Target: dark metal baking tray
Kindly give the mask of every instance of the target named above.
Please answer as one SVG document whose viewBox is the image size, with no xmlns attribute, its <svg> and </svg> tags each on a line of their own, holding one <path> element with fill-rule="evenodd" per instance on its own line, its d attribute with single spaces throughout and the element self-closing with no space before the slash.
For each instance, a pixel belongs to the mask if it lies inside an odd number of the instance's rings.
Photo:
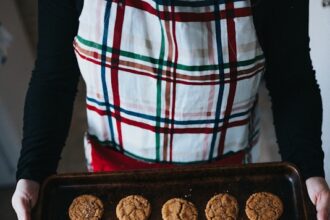
<svg viewBox="0 0 330 220">
<path fill-rule="evenodd" d="M 116 219 L 115 212 L 116 206 L 120 199 L 126 196 L 134 194 L 144 195 L 150 202 L 152 207 L 151 220 L 161 220 L 161 207 L 169 198 L 180 197 L 186 199 L 194 203 L 198 210 L 198 219 L 206 219 L 204 212 L 207 201 L 215 194 L 226 192 L 236 197 L 239 203 L 239 219 L 245 220 L 248 219 L 245 214 L 245 202 L 252 193 L 265 191 L 273 193 L 279 196 L 283 202 L 284 206 L 284 212 L 280 220 L 310 220 L 315 219 L 315 212 L 307 196 L 306 189 L 298 170 L 293 165 L 286 163 L 264 163 L 262 164 L 254 164 L 224 167 L 208 166 L 186 166 L 177 168 L 144 170 L 134 171 L 99 173 L 65 174 L 50 177 L 43 185 L 38 203 L 33 212 L 33 219 L 40 220 L 68 220 L 68 208 L 75 197 L 84 194 L 92 194 L 97 196 L 103 201 L 105 208 L 103 219 L 108 220 Z"/>
</svg>

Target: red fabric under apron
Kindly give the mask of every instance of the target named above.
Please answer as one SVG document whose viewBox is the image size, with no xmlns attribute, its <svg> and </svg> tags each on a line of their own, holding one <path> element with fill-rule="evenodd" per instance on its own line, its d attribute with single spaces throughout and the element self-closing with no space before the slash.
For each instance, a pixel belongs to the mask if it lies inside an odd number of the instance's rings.
<svg viewBox="0 0 330 220">
<path fill-rule="evenodd" d="M 180 166 L 184 166 L 182 165 L 173 164 L 167 163 L 150 163 L 137 160 L 129 157 L 117 151 L 101 146 L 95 142 L 91 141 L 92 147 L 92 168 L 94 172 L 111 171 L 115 171 L 134 170 L 141 169 L 164 168 L 172 168 Z M 244 160 L 245 156 L 245 151 L 241 151 L 225 157 L 222 159 L 217 160 L 210 163 L 200 163 L 203 165 L 213 165 L 217 166 L 230 165 L 235 165 L 242 164 Z"/>
</svg>

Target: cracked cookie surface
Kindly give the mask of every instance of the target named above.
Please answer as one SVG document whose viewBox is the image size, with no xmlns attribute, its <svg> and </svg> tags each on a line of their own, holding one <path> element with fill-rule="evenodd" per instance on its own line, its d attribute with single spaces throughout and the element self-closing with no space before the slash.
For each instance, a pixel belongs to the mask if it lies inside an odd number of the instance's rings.
<svg viewBox="0 0 330 220">
<path fill-rule="evenodd" d="M 118 219 L 121 220 L 147 220 L 149 217 L 151 213 L 151 207 L 149 201 L 143 197 L 139 195 L 131 195 L 121 199 L 116 208 L 116 214 Z"/>
<path fill-rule="evenodd" d="M 80 196 L 75 198 L 71 204 L 69 208 L 69 216 L 71 220 L 98 220 L 102 218 L 103 213 L 104 209 L 103 204 L 101 200 L 95 196 L 91 195 L 82 195 Z"/>
<path fill-rule="evenodd" d="M 197 210 L 193 203 L 190 202 L 186 200 L 178 198 L 174 198 L 169 200 L 163 205 L 162 210 L 162 219 L 165 220 L 197 220 L 197 216 L 198 216 Z"/>
<path fill-rule="evenodd" d="M 228 194 L 220 194 L 213 196 L 208 202 L 206 206 L 205 213 L 207 220 L 236 220 L 239 212 L 238 203 L 236 199 L 232 196 Z"/>
<path fill-rule="evenodd" d="M 250 220 L 275 220 L 279 219 L 283 212 L 283 204 L 279 197 L 273 194 L 266 192 L 259 192 L 261 193 L 256 193 L 250 196 L 246 203 L 246 205 L 245 210 L 246 214 Z"/>
</svg>

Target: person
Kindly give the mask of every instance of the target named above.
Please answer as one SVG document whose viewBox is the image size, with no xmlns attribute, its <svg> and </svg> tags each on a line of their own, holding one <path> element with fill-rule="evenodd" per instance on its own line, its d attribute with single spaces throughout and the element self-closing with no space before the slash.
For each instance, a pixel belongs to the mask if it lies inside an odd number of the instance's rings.
<svg viewBox="0 0 330 220">
<path fill-rule="evenodd" d="M 329 220 L 330 206 L 329 188 L 324 178 L 323 160 L 324 156 L 321 146 L 322 109 L 320 91 L 316 81 L 309 53 L 308 20 L 308 0 L 253 1 L 241 0 L 209 0 L 199 1 L 145 0 L 141 1 L 125 0 L 67 0 L 39 0 L 39 38 L 37 59 L 26 97 L 22 147 L 17 172 L 17 184 L 12 203 L 19 219 L 30 219 L 30 210 L 36 204 L 40 184 L 48 176 L 55 173 L 68 131 L 80 71 L 86 84 L 88 129 L 85 139 L 85 149 L 89 170 L 94 172 L 159 167 L 170 168 L 181 164 L 201 162 L 220 165 L 224 163 L 241 163 L 246 160 L 258 137 L 257 117 L 255 107 L 257 100 L 257 91 L 260 80 L 264 75 L 272 100 L 275 126 L 282 159 L 296 164 L 303 174 L 310 198 L 316 207 L 318 220 Z"/>
</svg>

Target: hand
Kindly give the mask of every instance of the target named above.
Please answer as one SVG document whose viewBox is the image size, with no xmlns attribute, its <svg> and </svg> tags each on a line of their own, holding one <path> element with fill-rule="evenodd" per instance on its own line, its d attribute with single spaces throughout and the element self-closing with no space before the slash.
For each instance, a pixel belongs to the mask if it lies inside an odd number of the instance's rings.
<svg viewBox="0 0 330 220">
<path fill-rule="evenodd" d="M 317 220 L 330 220 L 330 190 L 324 178 L 318 177 L 312 177 L 306 180 L 306 182 L 307 190 L 310 198 L 313 204 L 315 205 L 317 213 Z"/>
<path fill-rule="evenodd" d="M 19 220 L 31 220 L 31 210 L 36 204 L 38 198 L 39 188 L 39 183 L 36 182 L 31 180 L 24 179 L 20 179 L 16 185 L 16 189 L 13 195 L 12 200 L 12 205 L 17 215 L 18 219 Z"/>
</svg>

